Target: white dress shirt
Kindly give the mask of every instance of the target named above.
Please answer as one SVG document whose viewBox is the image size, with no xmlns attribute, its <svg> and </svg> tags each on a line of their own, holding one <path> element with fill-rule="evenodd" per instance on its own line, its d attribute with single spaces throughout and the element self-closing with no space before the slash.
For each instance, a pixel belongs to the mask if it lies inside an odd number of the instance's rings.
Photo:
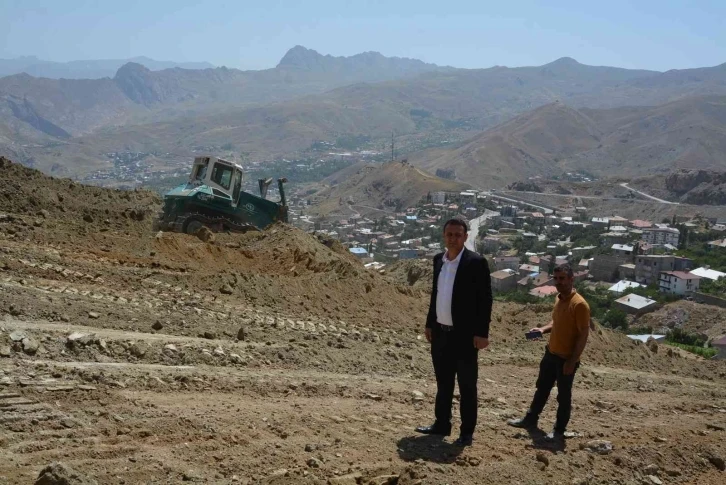
<svg viewBox="0 0 726 485">
<path fill-rule="evenodd" d="M 437 287 L 436 306 L 437 322 L 443 325 L 453 326 L 453 322 L 451 309 L 453 289 L 456 273 L 464 250 L 462 249 L 456 258 L 452 261 L 448 259 L 448 249 L 443 256 L 443 264 L 437 280 Z"/>
</svg>

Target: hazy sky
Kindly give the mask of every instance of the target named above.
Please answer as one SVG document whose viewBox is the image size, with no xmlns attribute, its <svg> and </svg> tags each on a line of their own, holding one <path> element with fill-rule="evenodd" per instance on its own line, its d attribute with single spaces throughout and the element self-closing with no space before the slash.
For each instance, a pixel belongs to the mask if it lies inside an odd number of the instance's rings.
<svg viewBox="0 0 726 485">
<path fill-rule="evenodd" d="M 586 64 L 662 70 L 716 65 L 726 62 L 726 0 L 559 1 L 475 0 L 464 1 L 390 0 L 263 0 L 259 1 L 117 0 L 0 0 L 0 59 L 28 55 L 56 61 L 121 58 L 143 55 L 160 60 L 208 61 L 216 65 L 253 69 L 273 67 L 290 47 L 300 44 L 325 54 L 348 55 L 374 50 L 389 56 L 412 57 L 439 64 L 471 68 L 504 65 L 511 66 L 540 65 L 566 55 Z"/>
</svg>

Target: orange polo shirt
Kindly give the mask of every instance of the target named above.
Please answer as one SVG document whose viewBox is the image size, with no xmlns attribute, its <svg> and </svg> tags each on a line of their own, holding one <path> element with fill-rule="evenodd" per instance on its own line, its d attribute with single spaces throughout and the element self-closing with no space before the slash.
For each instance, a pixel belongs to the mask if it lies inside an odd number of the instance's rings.
<svg viewBox="0 0 726 485">
<path fill-rule="evenodd" d="M 550 352 L 563 358 L 567 359 L 572 355 L 577 338 L 581 333 L 587 331 L 590 323 L 590 309 L 588 304 L 583 297 L 573 289 L 571 294 L 566 296 L 558 295 L 556 301 L 552 314 L 553 325 L 548 346 Z"/>
</svg>

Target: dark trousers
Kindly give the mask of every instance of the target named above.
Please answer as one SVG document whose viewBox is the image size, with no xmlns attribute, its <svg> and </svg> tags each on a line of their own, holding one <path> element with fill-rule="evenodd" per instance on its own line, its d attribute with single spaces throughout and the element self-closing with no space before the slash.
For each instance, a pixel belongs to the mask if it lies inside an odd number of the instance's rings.
<svg viewBox="0 0 726 485">
<path fill-rule="evenodd" d="M 539 375 L 536 384 L 536 391 L 528 413 L 532 419 L 537 420 L 546 404 L 553 386 L 556 382 L 558 389 L 558 394 L 557 398 L 558 404 L 556 421 L 554 429 L 559 432 L 564 432 L 570 419 L 571 413 L 572 389 L 576 370 L 579 368 L 579 363 L 576 364 L 574 372 L 570 375 L 563 374 L 563 367 L 566 359 L 551 353 L 547 348 L 540 364 Z"/>
<path fill-rule="evenodd" d="M 473 345 L 473 337 L 463 337 L 454 330 L 444 332 L 438 324 L 433 330 L 431 350 L 437 385 L 437 392 L 435 404 L 436 425 L 449 429 L 451 425 L 452 403 L 456 378 L 458 381 L 460 395 L 461 435 L 473 435 L 477 419 L 477 405 L 478 351 Z"/>
</svg>

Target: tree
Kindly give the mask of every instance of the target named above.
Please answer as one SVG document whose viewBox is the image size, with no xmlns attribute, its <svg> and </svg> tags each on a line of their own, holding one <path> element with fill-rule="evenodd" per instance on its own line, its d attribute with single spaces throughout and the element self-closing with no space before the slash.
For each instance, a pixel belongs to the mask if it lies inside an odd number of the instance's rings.
<svg viewBox="0 0 726 485">
<path fill-rule="evenodd" d="M 614 329 L 620 328 L 624 330 L 628 327 L 627 321 L 627 317 L 626 313 L 621 310 L 615 308 L 607 311 L 604 316 L 602 321 L 604 325 Z"/>
</svg>

